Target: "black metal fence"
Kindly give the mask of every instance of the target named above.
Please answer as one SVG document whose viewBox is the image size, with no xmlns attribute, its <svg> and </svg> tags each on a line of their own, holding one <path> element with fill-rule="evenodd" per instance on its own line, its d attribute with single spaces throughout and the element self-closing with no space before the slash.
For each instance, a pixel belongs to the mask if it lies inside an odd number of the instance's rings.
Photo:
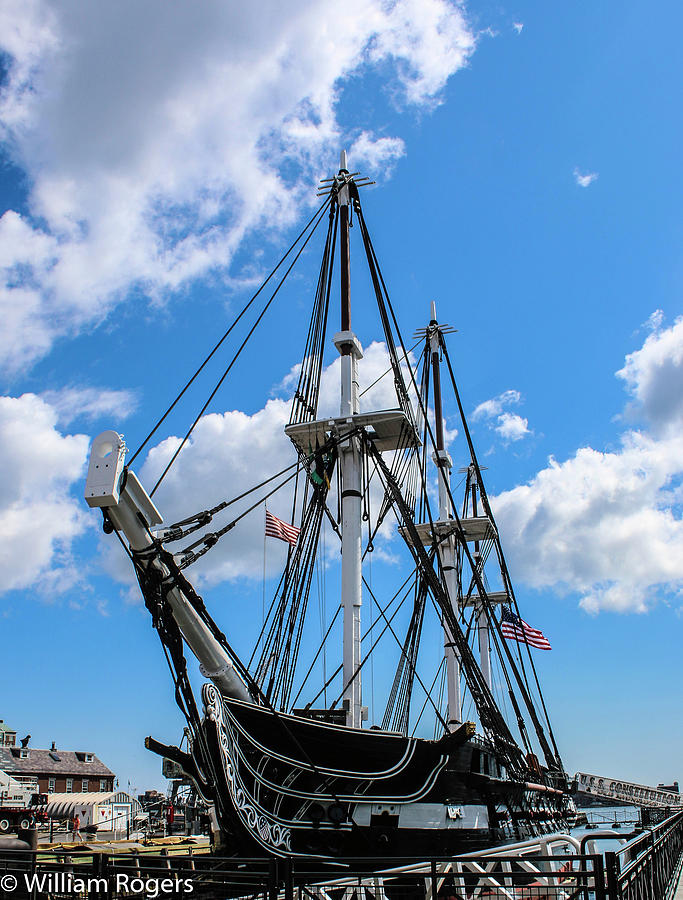
<svg viewBox="0 0 683 900">
<path fill-rule="evenodd" d="M 683 853 L 683 812 L 679 812 L 658 825 L 644 831 L 642 835 L 629 843 L 617 853 L 605 853 L 605 864 L 609 900 L 666 900 L 673 895 Z"/>
<path fill-rule="evenodd" d="M 330 862 L 275 860 L 269 862 L 216 857 L 212 855 L 142 856 L 135 853 L 95 854 L 84 849 L 56 857 L 41 852 L 5 853 L 0 860 L 0 888 L 11 898 L 101 898 L 105 900 L 120 900 L 138 897 L 188 897 L 212 900 L 243 898 L 250 900 L 495 900 L 606 900 L 603 861 L 601 855 L 548 855 L 460 857 L 417 862 L 413 860 L 393 861 L 389 869 L 386 860 L 347 860 Z"/>
<path fill-rule="evenodd" d="M 683 811 L 637 836 L 616 853 L 596 854 L 542 854 L 536 849 L 525 854 L 505 855 L 504 848 L 486 855 L 424 860 L 351 859 L 325 861 L 236 859 L 183 851 L 131 849 L 114 853 L 101 853 L 89 848 L 50 850 L 0 850 L 0 897 L 19 900 L 48 897 L 52 900 L 77 897 L 104 900 L 132 900 L 136 898 L 196 898 L 200 900 L 374 900 L 671 900 L 683 853 Z"/>
</svg>

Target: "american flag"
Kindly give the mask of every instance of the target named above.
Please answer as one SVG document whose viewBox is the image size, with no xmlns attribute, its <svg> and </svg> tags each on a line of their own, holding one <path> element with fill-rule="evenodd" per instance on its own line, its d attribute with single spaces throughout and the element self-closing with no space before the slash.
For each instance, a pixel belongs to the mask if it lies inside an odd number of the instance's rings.
<svg viewBox="0 0 683 900">
<path fill-rule="evenodd" d="M 517 641 L 521 643 L 527 643 L 531 646 L 538 649 L 550 650 L 551 646 L 548 640 L 541 631 L 530 626 L 519 617 L 514 614 L 509 607 L 503 605 L 502 609 L 501 628 L 503 636 L 508 639 Z"/>
<path fill-rule="evenodd" d="M 266 509 L 265 516 L 265 535 L 277 538 L 289 543 L 293 547 L 296 543 L 300 529 L 283 521 L 275 516 Z"/>
</svg>

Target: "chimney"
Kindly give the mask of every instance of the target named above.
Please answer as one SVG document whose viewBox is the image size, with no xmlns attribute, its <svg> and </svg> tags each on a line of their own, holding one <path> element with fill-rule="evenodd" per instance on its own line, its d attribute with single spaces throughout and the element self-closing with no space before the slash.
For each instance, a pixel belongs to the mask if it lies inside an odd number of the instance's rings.
<svg viewBox="0 0 683 900">
<path fill-rule="evenodd" d="M 56 751 L 56 744 L 54 740 L 51 745 L 51 751 Z"/>
</svg>

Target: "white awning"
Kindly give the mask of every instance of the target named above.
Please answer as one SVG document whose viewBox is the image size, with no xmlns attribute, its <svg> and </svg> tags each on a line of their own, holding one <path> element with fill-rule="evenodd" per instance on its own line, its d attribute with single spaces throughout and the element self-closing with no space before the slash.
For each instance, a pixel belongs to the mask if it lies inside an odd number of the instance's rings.
<svg viewBox="0 0 683 900">
<path fill-rule="evenodd" d="M 92 809 L 98 806 L 109 806 L 115 804 L 130 804 L 132 812 L 137 816 L 141 810 L 141 806 L 138 800 L 123 791 L 111 791 L 109 792 L 60 793 L 49 794 L 46 810 L 49 817 L 56 818 L 72 818 L 76 812 L 84 815 L 84 810 Z"/>
</svg>

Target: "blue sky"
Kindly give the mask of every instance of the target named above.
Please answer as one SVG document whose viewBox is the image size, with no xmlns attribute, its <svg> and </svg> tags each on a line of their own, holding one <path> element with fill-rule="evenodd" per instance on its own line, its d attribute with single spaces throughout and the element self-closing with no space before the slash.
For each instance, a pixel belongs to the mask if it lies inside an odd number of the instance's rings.
<svg viewBox="0 0 683 900">
<path fill-rule="evenodd" d="M 159 762 L 141 747 L 146 733 L 173 744 L 183 730 L 159 647 L 119 551 L 81 500 L 89 440 L 105 428 L 117 428 L 133 448 L 312 210 L 317 180 L 334 172 L 341 146 L 378 184 L 364 192 L 364 209 L 405 335 L 426 324 L 430 300 L 459 332 L 448 341 L 525 617 L 549 636 L 554 651 L 536 656 L 565 766 L 650 783 L 681 778 L 680 617 L 682 605 L 683 331 L 681 316 L 681 10 L 675 3 L 449 3 L 444 0 L 350 1 L 343 20 L 324 2 L 297 3 L 285 17 L 280 4 L 206 4 L 187 10 L 158 1 L 99 5 L 36 0 L 5 4 L 0 19 L 3 82 L 0 97 L 0 298 L 3 326 L 0 336 L 0 520 L 2 679 L 0 715 L 35 744 L 92 749 L 133 787 L 160 785 Z M 255 481 L 287 451 L 279 430 L 286 416 L 287 376 L 300 357 L 317 256 L 311 251 L 282 303 L 263 324 L 262 344 L 247 356 L 158 498 L 169 520 Z M 196 576 L 220 626 L 235 626 L 235 643 L 247 647 L 262 591 L 260 522 L 253 521 Z M 354 325 L 365 348 L 380 337 L 364 303 L 366 283 L 360 269 L 353 274 Z M 199 404 L 207 379 L 157 440 L 180 434 Z M 161 444 L 140 468 L 149 487 L 169 446 Z M 397 575 L 380 560 L 372 582 L 387 589 Z M 366 378 L 382 367 L 380 349 L 368 354 Z M 268 547 L 268 571 L 275 571 L 279 549 Z"/>
</svg>

